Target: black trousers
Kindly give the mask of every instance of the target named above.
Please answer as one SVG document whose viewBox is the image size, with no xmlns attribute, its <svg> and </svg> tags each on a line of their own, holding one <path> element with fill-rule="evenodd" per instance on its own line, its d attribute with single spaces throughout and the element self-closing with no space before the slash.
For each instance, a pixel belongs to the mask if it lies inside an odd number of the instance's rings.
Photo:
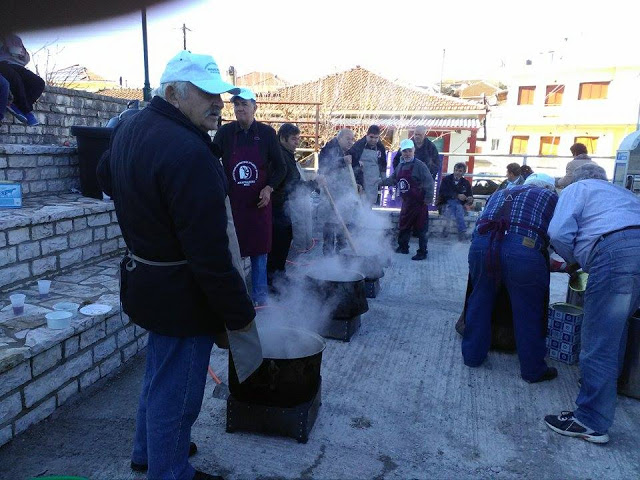
<svg viewBox="0 0 640 480">
<path fill-rule="evenodd" d="M 414 235 L 418 237 L 419 246 L 418 251 L 420 253 L 427 253 L 428 243 L 427 235 L 429 224 L 429 218 L 427 214 L 424 227 L 420 230 L 410 228 L 403 230 L 399 230 L 398 241 L 398 245 L 402 248 L 408 249 L 410 239 L 412 231 Z"/>
<path fill-rule="evenodd" d="M 0 73 L 9 83 L 11 92 L 13 96 L 13 104 L 25 114 L 33 111 L 33 104 L 41 95 L 45 88 L 45 84 L 44 80 L 34 73 L 22 66 L 4 62 L 0 62 Z"/>
<path fill-rule="evenodd" d="M 283 274 L 286 269 L 286 262 L 293 237 L 293 230 L 290 220 L 283 209 L 273 207 L 272 230 L 272 247 L 267 259 L 267 279 L 268 285 L 272 285 L 273 279 L 279 272 Z"/>
</svg>

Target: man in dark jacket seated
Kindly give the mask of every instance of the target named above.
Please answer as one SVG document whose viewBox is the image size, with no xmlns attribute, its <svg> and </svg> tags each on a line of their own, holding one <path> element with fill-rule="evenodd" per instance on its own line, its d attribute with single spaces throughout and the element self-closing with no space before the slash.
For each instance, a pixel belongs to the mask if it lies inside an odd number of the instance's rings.
<svg viewBox="0 0 640 480">
<path fill-rule="evenodd" d="M 101 160 L 97 171 L 101 187 L 114 201 L 117 217 L 128 251 L 121 265 L 121 299 L 124 310 L 133 322 L 149 331 L 146 368 L 139 404 L 131 466 L 136 471 L 148 471 L 148 479 L 222 479 L 196 470 L 187 461 L 197 448 L 190 441 L 191 428 L 201 409 L 210 354 L 214 341 L 221 346 L 230 345 L 240 382 L 246 379 L 263 361 L 254 320 L 255 312 L 242 277 L 232 260 L 226 210 L 227 183 L 220 161 L 214 156 L 208 131 L 217 127 L 223 105 L 220 94 L 234 90 L 233 86 L 222 81 L 213 57 L 183 51 L 169 61 L 160 81 L 160 92 L 143 111 L 118 125 L 113 135 L 109 152 Z"/>
<path fill-rule="evenodd" d="M 447 236 L 448 232 L 448 225 L 451 219 L 455 219 L 457 227 L 459 240 L 466 240 L 466 225 L 464 217 L 465 213 L 464 205 L 472 203 L 473 199 L 471 185 L 463 176 L 466 171 L 466 165 L 461 162 L 454 165 L 454 173 L 446 176 L 441 182 L 439 194 L 439 204 L 443 206 L 445 216 L 447 219 L 443 232 L 443 236 Z"/>
</svg>

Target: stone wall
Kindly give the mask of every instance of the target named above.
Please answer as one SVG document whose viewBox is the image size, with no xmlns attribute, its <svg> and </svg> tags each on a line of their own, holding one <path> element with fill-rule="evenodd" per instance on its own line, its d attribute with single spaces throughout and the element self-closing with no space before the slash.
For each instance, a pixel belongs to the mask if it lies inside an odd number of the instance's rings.
<svg viewBox="0 0 640 480">
<path fill-rule="evenodd" d="M 26 205 L 21 209 L 10 209 L 0 210 L 0 289 L 4 290 L 9 287 L 29 282 L 34 280 L 106 255 L 114 254 L 125 246 L 116 217 L 113 202 L 92 199 L 71 194 L 67 195 L 40 197 L 25 201 Z"/>
<path fill-rule="evenodd" d="M 29 331 L 24 348 L 16 349 L 15 355 L 0 359 L 0 431 L 0 447 L 32 425 L 48 417 L 74 394 L 87 388 L 125 363 L 146 346 L 148 337 L 146 331 L 131 323 L 126 315 L 120 317 L 119 312 L 106 317 L 87 317 L 74 320 L 71 328 L 64 330 L 50 330 L 45 327 Z"/>
<path fill-rule="evenodd" d="M 50 194 L 67 193 L 80 188 L 79 168 L 76 148 L 63 146 L 0 144 L 0 180 L 19 182 L 22 187 L 22 194 L 23 198 Z"/>
<path fill-rule="evenodd" d="M 16 121 L 11 114 L 6 114 L 4 120 L 0 124 L 0 144 L 38 144 L 71 145 L 76 143 L 75 137 L 71 135 L 70 128 L 75 125 L 96 127 L 105 126 L 109 119 L 117 115 L 125 109 L 128 101 L 81 91 L 47 86 L 43 94 L 34 106 L 34 113 L 41 124 L 33 127 L 26 126 Z"/>
</svg>

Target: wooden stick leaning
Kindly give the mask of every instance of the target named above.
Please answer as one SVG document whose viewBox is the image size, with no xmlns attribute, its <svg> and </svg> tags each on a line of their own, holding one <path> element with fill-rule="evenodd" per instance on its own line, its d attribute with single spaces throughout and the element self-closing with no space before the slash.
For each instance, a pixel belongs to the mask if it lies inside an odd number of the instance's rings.
<svg viewBox="0 0 640 480">
<path fill-rule="evenodd" d="M 355 245 L 348 229 L 342 217 L 339 212 L 332 196 L 326 184 L 324 184 L 323 189 L 329 200 L 330 204 L 344 231 L 347 240 L 354 253 L 357 255 L 357 251 Z"/>
</svg>

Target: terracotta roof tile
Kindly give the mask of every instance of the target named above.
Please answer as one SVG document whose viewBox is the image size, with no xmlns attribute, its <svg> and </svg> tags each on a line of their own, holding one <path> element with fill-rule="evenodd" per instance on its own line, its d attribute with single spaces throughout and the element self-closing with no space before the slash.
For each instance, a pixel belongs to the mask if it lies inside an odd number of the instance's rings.
<svg viewBox="0 0 640 480">
<path fill-rule="evenodd" d="M 459 96 L 462 98 L 473 98 L 482 97 L 483 95 L 487 96 L 494 95 L 502 89 L 494 85 L 487 82 L 482 81 L 478 81 L 459 91 Z"/>
<path fill-rule="evenodd" d="M 463 100 L 392 81 L 376 74 L 361 67 L 357 67 L 347 71 L 327 76 L 316 81 L 289 86 L 279 89 L 275 94 L 283 101 L 294 101 L 321 102 L 324 109 L 332 111 L 414 111 L 439 113 L 444 112 L 477 112 L 483 109 L 478 103 Z"/>
<path fill-rule="evenodd" d="M 143 89 L 123 88 L 119 88 L 117 89 L 105 89 L 95 92 L 100 95 L 117 98 L 131 100 L 143 100 Z"/>
</svg>

